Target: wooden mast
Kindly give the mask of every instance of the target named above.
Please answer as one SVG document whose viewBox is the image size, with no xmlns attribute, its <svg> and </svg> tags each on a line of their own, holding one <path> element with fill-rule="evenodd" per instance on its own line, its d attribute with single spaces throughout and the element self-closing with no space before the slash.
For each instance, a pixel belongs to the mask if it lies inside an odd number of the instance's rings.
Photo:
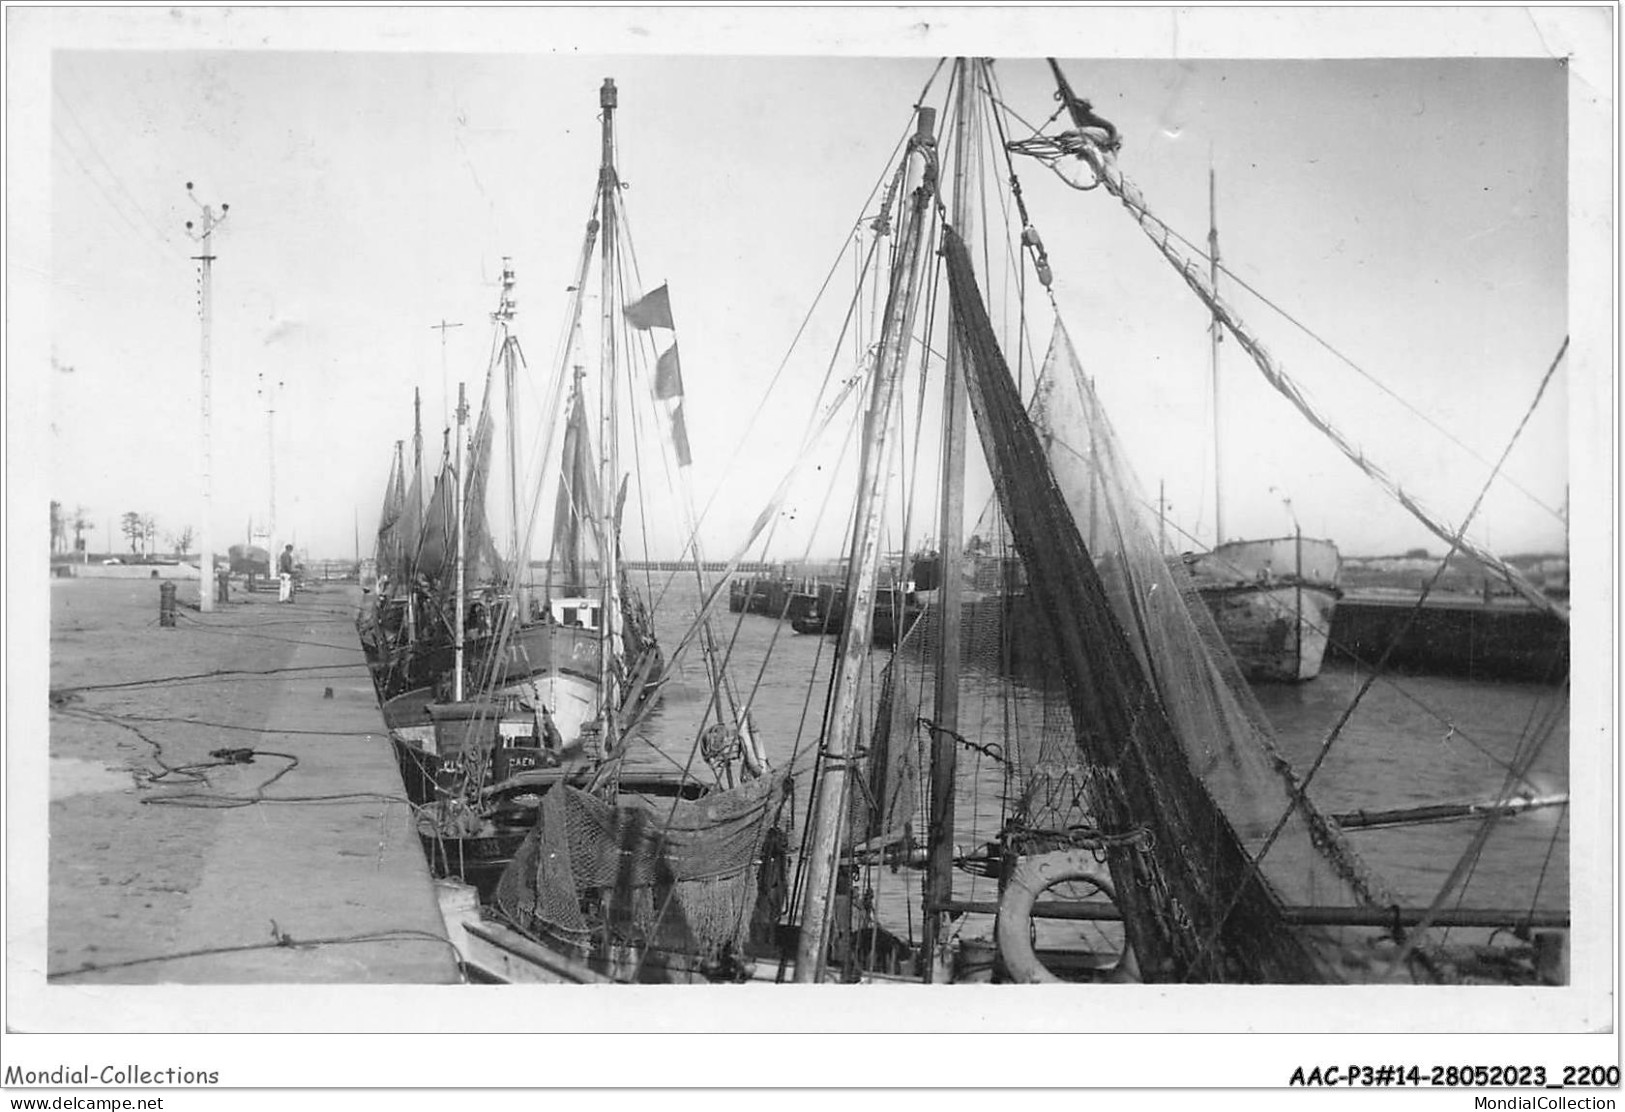
<svg viewBox="0 0 1625 1112">
<path fill-rule="evenodd" d="M 517 388 L 517 339 L 511 330 L 516 307 L 512 294 L 517 279 L 510 259 L 505 257 L 503 263 L 501 299 L 497 313 L 503 332 L 505 418 L 511 513 L 515 558 L 520 563 L 512 570 L 515 604 L 509 613 L 521 620 L 528 616 L 528 599 L 521 576 L 528 572 L 528 555 L 524 550 L 525 529 L 521 513 L 518 454 L 517 407 L 515 403 Z"/>
<path fill-rule="evenodd" d="M 598 210 L 597 205 L 586 226 L 586 232 L 570 292 L 570 324 L 559 369 L 560 380 L 578 355 L 586 286 L 601 227 Z M 577 361 L 573 367 L 572 390 L 566 401 L 567 424 L 572 419 L 585 372 Z M 579 576 L 583 561 L 579 528 L 571 531 L 572 550 L 566 555 L 569 563 Z M 558 538 L 558 526 L 555 522 L 554 543 L 550 545 L 547 579 L 545 589 L 549 608 L 555 585 L 553 579 L 553 559 Z M 583 584 L 573 582 L 569 585 L 573 591 L 582 590 Z M 538 485 L 537 499 L 543 495 Z M 587 430 L 583 428 L 581 434 L 586 435 Z"/>
<path fill-rule="evenodd" d="M 614 163 L 613 115 L 619 99 L 613 78 L 606 78 L 601 87 L 601 165 L 599 179 L 601 231 L 601 346 L 600 435 L 601 462 L 599 487 L 602 519 L 600 651 L 601 746 L 613 746 L 618 740 L 616 642 L 619 629 L 619 539 L 615 521 L 618 486 L 618 445 L 616 433 L 616 331 L 620 323 L 615 317 L 616 192 L 619 184 Z"/>
<path fill-rule="evenodd" d="M 1222 340 L 1222 325 L 1218 315 L 1214 311 L 1210 326 L 1210 356 L 1213 414 L 1215 527 L 1215 548 L 1224 543 L 1222 499 L 1222 468 L 1220 394 L 1220 344 Z M 1210 271 L 1210 284 L 1217 298 L 1220 257 L 1216 218 L 1216 178 L 1214 170 L 1210 163 L 1209 185 L 1210 215 L 1209 245 Z"/>
<path fill-rule="evenodd" d="M 416 523 L 419 535 L 405 538 L 404 543 L 410 546 L 410 557 L 402 562 L 408 574 L 404 585 L 407 602 L 406 615 L 406 636 L 408 643 L 415 641 L 417 630 L 418 593 L 416 587 L 416 573 L 419 547 L 423 525 L 422 478 L 422 457 L 421 396 L 418 388 L 414 388 L 413 483 L 406 493 L 406 497 L 414 499 L 411 520 Z"/>
<path fill-rule="evenodd" d="M 892 411 L 907 355 L 918 301 L 922 227 L 936 191 L 934 109 L 921 107 L 907 157 L 922 173 L 890 279 L 887 307 L 865 423 L 857 512 L 850 555 L 848 618 L 843 630 L 827 732 L 821 752 L 821 773 L 814 795 L 805 893 L 794 978 L 799 984 L 819 981 L 825 963 L 846 807 L 847 767 L 860 723 L 859 691 L 869 651 L 879 563 L 886 477 L 890 471 L 895 440 L 890 434 Z"/>
<path fill-rule="evenodd" d="M 461 703 L 464 699 L 465 641 L 466 630 L 465 585 L 466 561 L 464 527 L 466 494 L 463 478 L 464 430 L 467 414 L 464 384 L 459 383 L 459 401 L 456 413 L 457 436 L 455 446 L 454 482 L 456 487 L 455 506 L 455 542 L 456 546 L 455 575 L 453 702 Z"/>
<path fill-rule="evenodd" d="M 943 920 L 939 907 L 952 899 L 954 843 L 953 837 L 959 703 L 964 496 L 968 397 L 959 345 L 949 342 L 945 365 L 942 483 L 939 521 L 938 648 L 934 689 L 935 697 L 927 868 L 923 886 L 923 975 L 928 982 L 946 978 L 935 959 Z M 966 187 L 973 135 L 973 83 L 980 84 L 982 71 L 980 62 L 960 58 L 954 62 L 958 93 L 955 106 L 952 224 L 963 240 L 971 238 L 971 206 Z"/>
</svg>

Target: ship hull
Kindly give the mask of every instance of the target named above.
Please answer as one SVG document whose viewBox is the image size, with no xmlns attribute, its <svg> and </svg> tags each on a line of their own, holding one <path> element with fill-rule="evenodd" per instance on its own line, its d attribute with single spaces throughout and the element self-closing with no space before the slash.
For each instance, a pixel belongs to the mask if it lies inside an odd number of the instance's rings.
<svg viewBox="0 0 1625 1112">
<path fill-rule="evenodd" d="M 561 735 L 569 742 L 579 736 L 583 724 L 596 719 L 600 648 L 597 632 L 540 621 L 519 627 L 501 650 L 500 659 L 491 659 L 497 648 L 489 638 L 471 640 L 466 649 L 471 677 L 490 676 L 489 690 L 496 696 L 510 695 L 548 708 Z M 449 694 L 435 689 L 451 671 L 455 657 L 450 647 L 412 647 L 401 649 L 395 661 L 375 660 L 373 650 L 368 651 L 386 725 L 390 729 L 421 727 L 430 724 L 428 706 Z"/>
<path fill-rule="evenodd" d="M 1184 558 L 1193 582 L 1243 675 L 1252 682 L 1302 682 L 1314 679 L 1321 670 L 1334 611 L 1341 594 L 1337 584 L 1341 560 L 1331 541 L 1296 537 L 1230 542 L 1209 552 Z"/>
</svg>

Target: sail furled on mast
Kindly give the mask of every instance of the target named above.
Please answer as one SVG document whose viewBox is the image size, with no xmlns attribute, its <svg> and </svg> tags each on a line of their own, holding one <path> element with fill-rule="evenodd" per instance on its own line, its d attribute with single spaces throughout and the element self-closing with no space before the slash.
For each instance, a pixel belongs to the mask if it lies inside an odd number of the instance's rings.
<svg viewBox="0 0 1625 1112">
<path fill-rule="evenodd" d="M 401 546 L 399 574 L 408 580 L 416 574 L 419 546 L 421 542 L 424 519 L 424 507 L 421 472 L 415 470 L 410 483 L 406 485 L 397 533 Z"/>
<path fill-rule="evenodd" d="M 486 583 L 502 581 L 506 571 L 492 536 L 485 504 L 496 430 L 493 400 L 493 387 L 496 363 L 487 374 L 480 412 L 470 444 L 465 491 L 463 535 L 467 547 L 465 575 L 470 583 Z"/>
<path fill-rule="evenodd" d="M 1247 982 L 1300 983 L 1330 979 L 1328 968 L 1284 920 L 1278 896 L 1254 863 L 1222 809 L 1205 787 L 1112 607 L 1104 579 L 1111 570 L 1097 568 L 1070 511 L 995 339 L 964 244 L 952 229 L 943 229 L 956 341 L 964 357 L 971 406 L 994 482 L 1066 690 L 1077 747 L 1086 766 L 1087 802 L 1104 844 L 1128 934 L 1146 978 L 1153 980 L 1203 979 Z"/>
<path fill-rule="evenodd" d="M 654 398 L 665 409 L 669 433 L 677 462 L 680 467 L 688 467 L 692 462 L 683 410 L 683 390 L 680 361 L 667 285 L 663 284 L 624 309 L 624 316 L 630 326 L 643 332 L 659 329 L 673 333 L 669 346 L 657 357 Z"/>
<path fill-rule="evenodd" d="M 414 571 L 437 585 L 442 577 L 449 574 L 455 560 L 456 477 L 449 461 L 444 461 L 434 483 L 419 535 Z"/>
<path fill-rule="evenodd" d="M 376 533 L 375 562 L 378 575 L 398 578 L 403 569 L 404 556 L 407 550 L 402 528 L 405 503 L 405 490 L 401 443 L 397 442 Z"/>
<path fill-rule="evenodd" d="M 555 508 L 553 546 L 554 588 L 569 597 L 586 593 L 586 565 L 597 558 L 596 527 L 600 511 L 596 469 L 584 400 L 579 383 L 572 395 L 570 416 L 565 428 L 560 478 Z"/>
</svg>

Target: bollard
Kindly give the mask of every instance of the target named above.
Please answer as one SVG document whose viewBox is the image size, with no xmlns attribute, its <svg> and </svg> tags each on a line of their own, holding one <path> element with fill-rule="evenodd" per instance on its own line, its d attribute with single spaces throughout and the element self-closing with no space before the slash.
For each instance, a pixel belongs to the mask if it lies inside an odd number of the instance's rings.
<svg viewBox="0 0 1625 1112">
<path fill-rule="evenodd" d="M 159 622 L 161 627 L 172 628 L 176 626 L 176 585 L 172 582 L 160 582 L 160 605 Z"/>
</svg>

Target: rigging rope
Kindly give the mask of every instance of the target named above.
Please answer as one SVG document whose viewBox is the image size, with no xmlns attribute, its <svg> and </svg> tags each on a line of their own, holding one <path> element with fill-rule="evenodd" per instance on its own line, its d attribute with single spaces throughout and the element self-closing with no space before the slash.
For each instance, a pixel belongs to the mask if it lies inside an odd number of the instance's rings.
<svg viewBox="0 0 1625 1112">
<path fill-rule="evenodd" d="M 1449 529 L 1335 428 L 1309 401 L 1276 360 L 1223 300 L 1217 297 L 1200 267 L 1173 246 L 1174 232 L 1149 209 L 1139 190 L 1117 169 L 1113 156 L 1086 132 L 1068 132 L 1058 140 L 1047 140 L 1088 163 L 1111 195 L 1119 201 L 1161 253 L 1215 317 L 1229 330 L 1273 387 L 1285 397 L 1353 463 L 1435 535 L 1498 574 L 1507 585 L 1535 607 L 1568 623 L 1568 610 L 1529 583 L 1521 573 L 1491 553 Z M 1541 385 L 1541 393 L 1565 355 L 1570 340 L 1566 336 Z"/>
<path fill-rule="evenodd" d="M 1218 265 L 1220 271 L 1314 341 L 1332 355 L 1416 417 L 1481 463 L 1490 463 L 1484 456 L 1373 375 L 1361 367 L 1304 323 L 1237 274 L 1221 261 Z M 1564 513 L 1548 504 L 1509 475 L 1504 477 L 1505 481 L 1559 521 L 1566 521 Z M 1169 228 L 1170 233 L 1202 260 L 1209 261 L 1209 256 L 1197 245 L 1176 230 Z"/>
<path fill-rule="evenodd" d="M 1461 544 L 1461 537 L 1476 516 L 1505 462 L 1537 407 L 1567 345 L 1567 339 L 1542 380 L 1534 398 L 1516 428 L 1451 542 L 1449 549 L 1412 607 L 1404 623 L 1395 633 L 1377 663 L 1375 671 L 1366 678 L 1323 742 L 1320 751 L 1300 782 L 1288 806 L 1253 859 L 1251 871 L 1255 873 L 1306 796 L 1309 786 L 1321 768 L 1342 731 L 1367 693 L 1386 668 L 1387 661 L 1418 618 L 1431 591 L 1445 571 L 1450 557 Z M 1508 770 L 1508 792 L 1513 782 L 1526 783 L 1531 758 L 1522 765 Z M 1202 959 L 1207 959 L 1220 933 L 1216 926 L 1203 945 L 1202 956 L 1194 968 L 1200 968 Z M 1447 894 L 1441 891 L 1425 922 L 1430 922 Z M 1220 926 L 1235 908 L 1237 900 L 1233 899 L 1220 920 Z M 1486 828 L 1500 816 L 1492 811 L 1486 822 Z M 1397 959 L 1391 966 L 1396 970 L 1402 963 Z M 1454 872 L 1450 885 L 1458 876 Z"/>
</svg>

